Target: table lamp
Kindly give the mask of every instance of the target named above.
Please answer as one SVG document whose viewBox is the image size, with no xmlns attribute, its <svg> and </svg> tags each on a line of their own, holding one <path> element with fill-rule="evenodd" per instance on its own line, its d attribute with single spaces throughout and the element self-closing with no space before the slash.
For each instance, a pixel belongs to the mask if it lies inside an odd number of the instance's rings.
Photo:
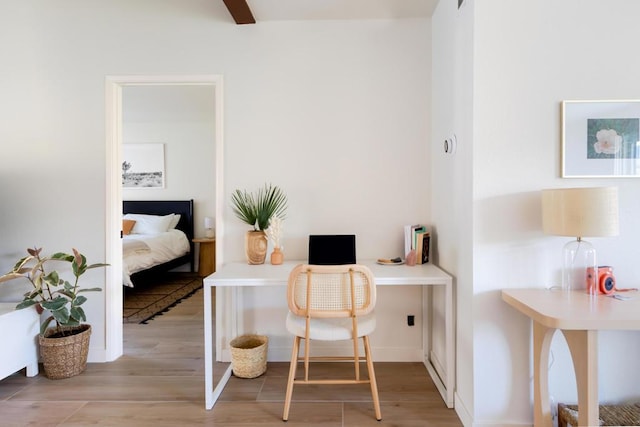
<svg viewBox="0 0 640 427">
<path fill-rule="evenodd" d="M 215 237 L 214 224 L 214 219 L 211 217 L 205 217 L 204 219 L 205 235 L 206 238 L 211 239 Z"/>
<path fill-rule="evenodd" d="M 584 240 L 583 237 L 602 237 L 619 235 L 618 196 L 618 187 L 602 187 L 600 188 L 570 188 L 542 190 L 542 208 L 543 230 L 545 234 L 574 237 L 577 239 L 567 243 L 563 249 L 562 290 L 587 289 L 587 268 L 593 268 L 597 271 L 597 264 L 596 251 L 592 244 Z"/>
</svg>

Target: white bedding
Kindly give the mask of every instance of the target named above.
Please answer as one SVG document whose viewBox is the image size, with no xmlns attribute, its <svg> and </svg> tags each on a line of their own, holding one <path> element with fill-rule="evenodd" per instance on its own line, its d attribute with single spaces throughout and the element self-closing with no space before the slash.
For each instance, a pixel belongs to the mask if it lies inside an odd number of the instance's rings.
<svg viewBox="0 0 640 427">
<path fill-rule="evenodd" d="M 189 241 L 185 233 L 177 229 L 173 229 L 163 233 L 151 234 L 132 234 L 124 236 L 123 249 L 123 285 L 133 287 L 130 275 L 163 263 L 187 254 L 190 249 Z"/>
</svg>

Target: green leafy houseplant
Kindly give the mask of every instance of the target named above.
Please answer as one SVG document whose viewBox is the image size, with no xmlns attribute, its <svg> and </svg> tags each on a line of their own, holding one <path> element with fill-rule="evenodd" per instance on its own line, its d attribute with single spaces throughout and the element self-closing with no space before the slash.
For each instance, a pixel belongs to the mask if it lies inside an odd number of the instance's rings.
<svg viewBox="0 0 640 427">
<path fill-rule="evenodd" d="M 72 254 L 63 253 L 59 252 L 47 257 L 41 255 L 41 248 L 27 248 L 28 255 L 18 261 L 10 272 L 0 276 L 0 283 L 20 278 L 25 278 L 32 284 L 32 289 L 25 293 L 23 301 L 17 305 L 15 309 L 23 309 L 35 305 L 40 314 L 45 309 L 51 313 L 41 324 L 40 334 L 44 335 L 51 322 L 55 321 L 55 330 L 50 337 L 63 337 L 74 333 L 69 327 L 78 326 L 87 319 L 85 313 L 81 306 L 88 299 L 80 293 L 96 291 L 101 291 L 101 288 L 79 288 L 79 279 L 87 270 L 108 265 L 100 263 L 88 265 L 86 257 L 74 248 Z M 52 270 L 46 271 L 45 266 L 58 262 L 67 262 L 71 264 L 71 269 L 74 279 L 70 282 L 61 278 L 58 271 Z"/>
<path fill-rule="evenodd" d="M 242 191 L 237 189 L 232 195 L 231 199 L 233 207 L 233 211 L 239 219 L 251 226 L 254 227 L 254 231 L 265 231 L 269 226 L 270 221 L 273 216 L 283 218 L 287 208 L 287 197 L 279 187 L 269 184 L 265 184 L 262 188 L 258 189 L 256 193 L 250 193 L 245 190 Z"/>
</svg>

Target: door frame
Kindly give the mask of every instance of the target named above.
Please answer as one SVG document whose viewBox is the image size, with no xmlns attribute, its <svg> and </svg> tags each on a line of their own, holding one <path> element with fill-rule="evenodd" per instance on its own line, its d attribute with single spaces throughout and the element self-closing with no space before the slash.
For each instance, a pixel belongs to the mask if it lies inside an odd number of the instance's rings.
<svg viewBox="0 0 640 427">
<path fill-rule="evenodd" d="M 124 86 L 132 86 L 153 85 L 157 86 L 176 85 L 192 85 L 213 86 L 215 107 L 215 196 L 216 264 L 219 265 L 223 262 L 222 243 L 224 237 L 223 218 L 223 114 L 223 75 L 112 75 L 105 78 L 106 120 L 105 130 L 106 138 L 106 169 L 105 258 L 112 268 L 106 269 L 105 285 L 105 346 L 104 361 L 114 361 L 123 354 L 123 317 L 122 301 L 123 295 L 122 272 L 122 247 L 120 234 L 122 227 L 122 176 L 121 172 L 122 154 L 122 90 Z"/>
</svg>

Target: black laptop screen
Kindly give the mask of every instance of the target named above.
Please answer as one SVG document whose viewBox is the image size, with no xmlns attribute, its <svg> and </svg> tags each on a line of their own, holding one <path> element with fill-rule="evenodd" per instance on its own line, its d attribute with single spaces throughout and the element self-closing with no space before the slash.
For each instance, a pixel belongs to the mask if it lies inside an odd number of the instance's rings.
<svg viewBox="0 0 640 427">
<path fill-rule="evenodd" d="M 352 264 L 356 264 L 356 248 L 355 235 L 309 235 L 308 263 L 314 265 L 331 265 Z"/>
</svg>

